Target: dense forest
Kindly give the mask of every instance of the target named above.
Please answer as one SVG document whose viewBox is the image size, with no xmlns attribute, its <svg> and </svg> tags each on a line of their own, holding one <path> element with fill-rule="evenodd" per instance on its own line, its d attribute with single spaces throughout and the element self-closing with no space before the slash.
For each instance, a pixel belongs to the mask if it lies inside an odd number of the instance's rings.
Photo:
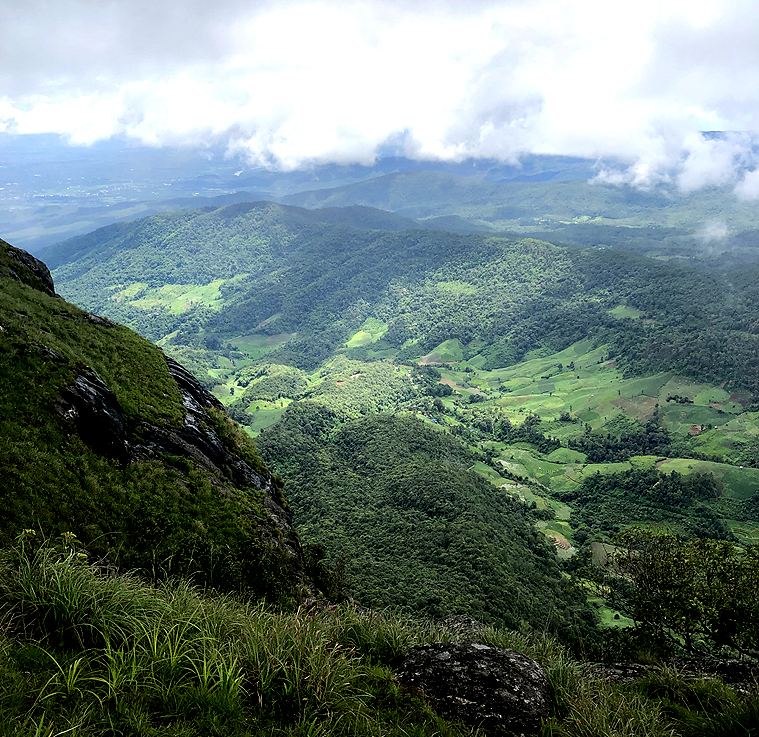
<svg viewBox="0 0 759 737">
<path fill-rule="evenodd" d="M 542 241 L 402 229 L 404 222 L 392 214 L 377 215 L 371 209 L 313 212 L 262 203 L 242 203 L 214 209 L 157 215 L 131 224 L 118 224 L 62 244 L 48 254 L 61 292 L 75 302 L 129 324 L 153 340 L 166 338 L 170 344 L 204 350 L 251 333 L 284 337 L 272 360 L 310 370 L 338 350 L 370 317 L 388 325 L 385 334 L 369 348 L 353 347 L 355 357 L 393 356 L 400 362 L 418 359 L 443 341 L 454 339 L 466 346 L 466 359 L 481 354 L 488 369 L 517 364 L 531 349 L 558 351 L 587 336 L 610 345 L 611 356 L 637 375 L 670 369 L 703 381 L 721 382 L 753 392 L 759 388 L 759 321 L 752 268 L 733 274 L 612 251 L 557 248 Z M 616 319 L 608 313 L 620 304 L 630 308 L 637 319 Z"/>
<path fill-rule="evenodd" d="M 525 507 L 469 469 L 478 458 L 460 442 L 410 416 L 377 414 L 341 423 L 335 413 L 309 401 L 291 405 L 281 421 L 258 437 L 258 445 L 269 466 L 288 479 L 288 496 L 298 511 L 299 531 L 304 540 L 323 544 L 332 555 L 343 559 L 351 591 L 362 602 L 375 608 L 394 607 L 438 617 L 464 611 L 485 621 L 517 628 L 521 620 L 563 635 L 568 640 L 591 637 L 590 612 L 581 605 L 582 597 L 563 586 L 556 559 Z"/>
</svg>

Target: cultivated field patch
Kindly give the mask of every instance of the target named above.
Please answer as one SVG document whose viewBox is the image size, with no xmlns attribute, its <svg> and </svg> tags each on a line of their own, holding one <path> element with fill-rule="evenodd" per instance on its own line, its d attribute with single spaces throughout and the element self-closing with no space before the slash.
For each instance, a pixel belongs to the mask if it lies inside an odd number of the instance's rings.
<svg viewBox="0 0 759 737">
<path fill-rule="evenodd" d="M 422 365 L 431 365 L 445 363 L 455 363 L 463 360 L 463 349 L 458 339 L 454 339 L 445 341 L 432 350 L 429 354 L 420 358 L 418 363 Z"/>
<path fill-rule="evenodd" d="M 625 305 L 618 305 L 618 306 L 608 311 L 610 315 L 618 319 L 638 319 L 643 316 L 643 312 L 635 308 Z"/>
</svg>

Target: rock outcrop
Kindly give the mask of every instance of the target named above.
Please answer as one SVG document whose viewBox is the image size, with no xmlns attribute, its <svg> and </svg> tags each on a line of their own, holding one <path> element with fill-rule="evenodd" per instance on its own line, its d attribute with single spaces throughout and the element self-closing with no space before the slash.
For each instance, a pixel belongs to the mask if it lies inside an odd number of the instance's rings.
<svg viewBox="0 0 759 737">
<path fill-rule="evenodd" d="M 538 731 L 542 720 L 550 715 L 550 695 L 547 677 L 543 667 L 524 655 L 515 651 L 472 642 L 438 642 L 412 648 L 396 668 L 396 674 L 400 682 L 408 687 L 422 692 L 441 716 L 474 727 L 488 729 L 502 729 L 517 735 L 529 735 Z"/>
<path fill-rule="evenodd" d="M 3 241 L 0 241 L 0 247 L 5 246 L 7 254 L 11 263 L 8 267 L 8 275 L 16 280 L 40 290 L 52 296 L 56 296 L 52 277 L 48 268 L 44 263 L 27 252 L 9 245 Z"/>
<path fill-rule="evenodd" d="M 261 537 L 266 544 L 285 553 L 291 579 L 301 588 L 308 589 L 300 543 L 292 525 L 292 518 L 281 491 L 268 473 L 253 467 L 249 462 L 229 451 L 206 411 L 212 409 L 223 412 L 223 405 L 194 378 L 182 365 L 167 356 L 168 371 L 179 387 L 186 413 L 181 427 L 163 426 L 141 422 L 134 432 L 128 433 L 121 408 L 114 393 L 94 370 L 86 369 L 76 377 L 75 381 L 62 391 L 56 403 L 56 412 L 74 425 L 79 436 L 97 453 L 128 463 L 169 456 L 179 456 L 191 459 L 214 479 L 221 495 L 234 496 L 236 487 L 247 486 L 264 493 L 261 503 L 268 516 L 268 522 L 259 526 Z M 66 360 L 56 354 L 47 356 L 50 360 Z"/>
<path fill-rule="evenodd" d="M 126 433 L 122 410 L 115 395 L 94 370 L 86 369 L 83 373 L 79 374 L 73 383 L 62 391 L 55 405 L 56 411 L 65 419 L 73 422 L 81 438 L 97 453 L 126 461 L 129 455 L 126 440 Z"/>
<path fill-rule="evenodd" d="M 484 630 L 488 629 L 487 625 L 468 615 L 464 614 L 452 614 L 438 621 L 438 624 L 449 630 L 457 639 L 468 640 L 476 640 Z"/>
</svg>

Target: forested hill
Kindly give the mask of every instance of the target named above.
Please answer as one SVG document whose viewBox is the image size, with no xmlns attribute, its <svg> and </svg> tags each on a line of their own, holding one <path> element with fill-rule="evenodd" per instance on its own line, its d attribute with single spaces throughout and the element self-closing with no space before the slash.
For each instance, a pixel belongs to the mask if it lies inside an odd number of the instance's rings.
<svg viewBox="0 0 759 737">
<path fill-rule="evenodd" d="M 447 340 L 459 341 L 467 359 L 477 358 L 485 369 L 511 365 L 533 349 L 559 350 L 588 335 L 609 344 L 620 363 L 637 372 L 671 369 L 702 380 L 724 382 L 755 392 L 759 391 L 759 320 L 751 272 L 725 273 L 603 249 L 565 249 L 541 241 L 421 230 L 398 230 L 408 222 L 388 213 L 362 208 L 311 211 L 266 203 L 246 203 L 214 209 L 157 215 L 134 223 L 111 226 L 61 244 L 50 254 L 59 291 L 72 301 L 128 324 L 173 350 L 201 350 L 188 358 L 203 375 L 202 351 L 225 345 L 257 344 L 277 362 L 310 369 L 340 349 L 357 358 L 392 357 L 402 361 L 419 359 Z M 352 337 L 363 331 L 370 343 Z"/>
<path fill-rule="evenodd" d="M 133 250 L 154 247 L 159 243 L 164 250 L 186 249 L 187 253 L 200 255 L 202 267 L 207 268 L 214 263 L 220 268 L 226 265 L 233 266 L 235 256 L 244 258 L 244 265 L 249 268 L 259 254 L 254 248 L 263 244 L 277 244 L 283 238 L 282 247 L 295 235 L 309 235 L 311 229 L 324 225 L 344 226 L 393 231 L 419 227 L 415 221 L 389 212 L 359 205 L 339 208 L 324 208 L 317 211 L 266 202 L 241 202 L 218 207 L 212 206 L 161 213 L 132 222 L 117 223 L 62 242 L 45 250 L 41 255 L 52 270 L 76 259 L 93 258 L 97 264 L 121 249 Z M 215 250 L 224 245 L 224 251 Z"/>
<path fill-rule="evenodd" d="M 392 607 L 419 612 L 435 618 L 461 612 L 504 626 L 519 627 L 520 621 L 561 634 L 567 640 L 592 636 L 591 614 L 578 591 L 563 586 L 557 558 L 534 525 L 535 519 L 520 501 L 498 489 L 471 468 L 480 458 L 458 440 L 408 414 L 376 414 L 344 423 L 336 413 L 311 401 L 292 404 L 282 420 L 260 436 L 259 445 L 269 464 L 288 479 L 288 493 L 298 511 L 299 528 L 304 540 L 323 544 L 333 556 L 344 559 L 350 588 L 359 601 L 374 608 Z"/>
<path fill-rule="evenodd" d="M 637 252 L 654 257 L 732 265 L 759 259 L 759 216 L 753 203 L 739 200 L 729 188 L 713 188 L 684 193 L 673 187 L 647 191 L 628 186 L 609 185 L 599 181 L 484 181 L 442 172 L 427 171 L 397 173 L 331 189 L 321 189 L 287 196 L 281 201 L 311 208 L 342 207 L 360 204 L 384 209 L 416 219 L 421 225 L 459 232 L 515 233 L 580 247 L 601 246 Z"/>
<path fill-rule="evenodd" d="M 392 174 L 331 189 L 322 189 L 286 196 L 282 202 L 310 208 L 341 207 L 359 204 L 380 208 L 415 218 L 457 215 L 496 229 L 531 226 L 536 227 L 593 221 L 600 223 L 634 226 L 650 226 L 692 229 L 716 216 L 730 228 L 746 228 L 757 224 L 756 209 L 752 203 L 740 201 L 727 189 L 700 190 L 689 194 L 660 189 L 647 191 L 627 186 L 615 186 L 581 180 L 558 182 L 490 182 L 441 172 L 425 171 Z"/>
</svg>

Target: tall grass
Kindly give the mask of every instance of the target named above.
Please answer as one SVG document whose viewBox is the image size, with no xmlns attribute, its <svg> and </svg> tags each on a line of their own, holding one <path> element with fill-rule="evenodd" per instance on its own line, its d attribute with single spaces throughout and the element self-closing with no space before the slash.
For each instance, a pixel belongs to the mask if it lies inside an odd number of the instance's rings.
<svg viewBox="0 0 759 737">
<path fill-rule="evenodd" d="M 0 715 L 5 710 L 28 731 L 44 733 L 169 735 L 278 733 L 295 734 L 389 734 L 370 687 L 378 679 L 371 666 L 401 652 L 412 640 L 401 621 L 386 617 L 386 627 L 373 630 L 363 621 L 361 638 L 355 632 L 361 617 L 354 613 L 324 617 L 301 611 L 285 614 L 262 604 L 252 604 L 219 595 L 209 596 L 184 581 L 150 587 L 133 575 L 107 577 L 81 559 L 73 548 L 29 545 L 23 538 L 19 548 L 0 561 L 0 616 L 5 626 L 5 669 L 0 674 Z M 414 707 L 435 725 L 439 721 L 419 702 Z"/>
<path fill-rule="evenodd" d="M 137 736 L 278 735 L 309 737 L 336 735 L 462 737 L 472 732 L 439 719 L 424 700 L 395 683 L 389 666 L 416 643 L 463 638 L 438 624 L 385 612 L 367 612 L 344 606 L 320 612 L 280 612 L 269 606 L 206 593 L 182 580 L 151 587 L 134 575 L 109 577 L 86 563 L 72 546 L 33 546 L 23 537 L 18 548 L 0 559 L 0 737 L 27 735 L 133 735 Z M 621 687 L 593 679 L 554 639 L 530 631 L 512 632 L 484 628 L 475 635 L 480 642 L 517 649 L 544 664 L 553 694 L 552 718 L 543 725 L 542 737 L 694 737 L 698 735 L 749 735 L 757 724 L 757 702 L 743 702 L 727 687 L 687 685 L 677 674 L 665 671 L 634 687 Z"/>
</svg>

